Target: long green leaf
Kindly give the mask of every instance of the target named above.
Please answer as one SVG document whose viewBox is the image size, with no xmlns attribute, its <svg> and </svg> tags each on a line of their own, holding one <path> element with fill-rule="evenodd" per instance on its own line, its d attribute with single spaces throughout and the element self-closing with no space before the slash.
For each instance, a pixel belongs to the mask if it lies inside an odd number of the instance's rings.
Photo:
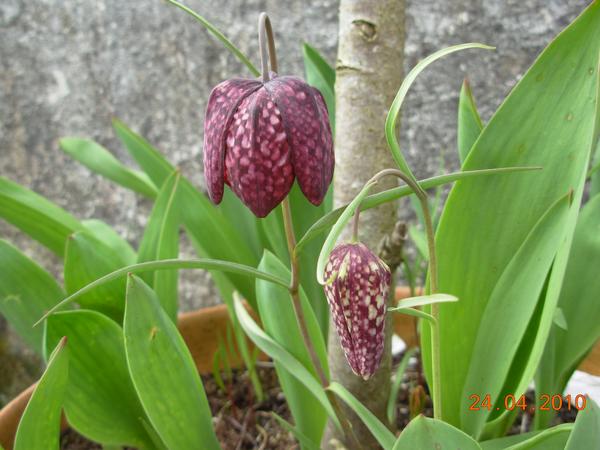
<svg viewBox="0 0 600 450">
<path fill-rule="evenodd" d="M 271 412 L 272 415 L 283 428 L 294 435 L 301 445 L 303 449 L 304 448 L 308 450 L 319 450 L 320 447 L 314 442 L 300 431 L 298 428 L 293 426 L 278 415 L 274 412 Z"/>
<path fill-rule="evenodd" d="M 589 351 L 600 336 L 600 304 L 597 299 L 600 288 L 600 280 L 597 269 L 600 265 L 600 234 L 597 229 L 600 222 L 600 194 L 596 194 L 581 210 L 576 227 L 564 281 L 558 304 L 569 326 L 565 329 L 553 327 L 544 351 L 542 362 L 536 377 L 536 388 L 539 393 L 550 392 L 562 392 L 576 367 Z M 535 416 L 537 427 L 546 427 L 555 412 L 537 411 Z"/>
<path fill-rule="evenodd" d="M 393 450 L 435 450 L 443 448 L 466 450 L 481 450 L 481 446 L 471 437 L 460 430 L 442 421 L 419 415 L 409 423 L 393 446 Z"/>
<path fill-rule="evenodd" d="M 116 231 L 103 221 L 96 219 L 88 219 L 81 222 L 89 233 L 90 233 L 105 245 L 118 254 L 120 259 L 125 262 L 125 265 L 135 264 L 137 258 L 136 253 L 128 242 L 117 233 Z"/>
<path fill-rule="evenodd" d="M 419 183 L 423 189 L 427 189 L 461 180 L 480 176 L 540 170 L 540 167 L 508 167 L 504 168 L 475 170 L 456 172 L 450 174 L 433 177 L 419 181 Z M 296 248 L 296 252 L 300 253 L 308 243 L 331 228 L 349 205 L 345 205 L 328 213 L 316 222 L 307 230 L 299 241 Z M 412 188 L 406 186 L 401 186 L 367 196 L 364 200 L 361 206 L 361 210 L 366 210 L 397 199 L 413 194 Z"/>
<path fill-rule="evenodd" d="M 560 245 L 565 236 L 570 207 L 571 194 L 556 201 L 540 219 L 506 267 L 493 290 L 481 319 L 466 380 L 464 383 L 461 420 L 462 428 L 470 434 L 477 437 L 483 428 L 486 419 L 491 412 L 485 407 L 476 412 L 469 409 L 471 401 L 469 396 L 475 394 L 483 397 L 489 394 L 492 399 L 500 398 L 501 391 L 512 366 L 514 357 L 536 307 L 546 281 L 549 270 Z M 523 392 L 506 392 L 519 397 Z M 506 325 L 510 323 L 510 333 L 506 333 Z"/>
<path fill-rule="evenodd" d="M 0 177 L 0 217 L 11 223 L 25 233 L 45 246 L 57 255 L 62 256 L 64 251 L 66 238 L 75 231 L 80 231 L 84 229 L 80 222 L 71 215 L 50 201 L 28 189 L 3 177 Z"/>
<path fill-rule="evenodd" d="M 328 388 L 343 400 L 358 416 L 383 448 L 387 450 L 392 448 L 394 446 L 395 438 L 391 431 L 367 408 L 349 391 L 342 385 L 336 382 L 332 382 Z M 416 449 L 421 447 L 411 447 Z"/>
<path fill-rule="evenodd" d="M 127 265 L 127 261 L 118 253 L 98 240 L 87 231 L 74 233 L 67 240 L 64 265 L 64 282 L 67 295 L 71 295 L 101 277 Z M 82 307 L 102 312 L 120 323 L 123 317 L 125 293 L 125 279 L 117 279 L 92 290 L 78 298 L 78 302 Z"/>
<path fill-rule="evenodd" d="M 305 43 L 302 48 L 305 72 L 307 83 L 318 89 L 324 97 L 328 111 L 332 130 L 335 135 L 335 94 L 334 90 L 335 80 L 335 69 L 329 65 L 316 49 Z"/>
<path fill-rule="evenodd" d="M 157 189 L 148 177 L 143 173 L 135 171 L 125 166 L 111 154 L 108 150 L 101 146 L 93 140 L 73 137 L 61 138 L 59 142 L 61 149 L 70 156 L 94 172 L 103 176 L 128 189 L 132 190 L 152 199 L 156 196 Z"/>
<path fill-rule="evenodd" d="M 493 49 L 495 48 L 483 44 L 475 43 L 467 43 L 446 48 L 438 51 L 421 60 L 407 75 L 403 80 L 401 85 L 391 106 L 386 119 L 385 128 L 385 135 L 393 157 L 400 170 L 410 177 L 413 181 L 417 181 L 401 152 L 399 143 L 396 134 L 396 126 L 401 107 L 408 91 L 418 76 L 427 66 L 446 55 L 459 51 L 469 49 Z"/>
<path fill-rule="evenodd" d="M 315 377 L 307 368 L 272 338 L 261 329 L 246 310 L 237 292 L 234 296 L 234 301 L 236 313 L 241 325 L 248 336 L 256 345 L 259 348 L 276 361 L 283 365 L 292 374 L 317 398 L 328 414 L 331 420 L 339 427 L 339 422 L 328 399 L 324 390 Z"/>
<path fill-rule="evenodd" d="M 29 346 L 40 354 L 43 354 L 43 330 L 40 326 L 35 329 L 32 325 L 49 309 L 56 305 L 65 296 L 64 292 L 51 275 L 6 241 L 0 239 L 0 266 L 2 270 L 2 276 L 0 276 L 0 312 L 8 321 L 13 328 Z"/>
<path fill-rule="evenodd" d="M 220 447 L 213 429 L 210 410 L 203 386 L 190 353 L 176 327 L 163 310 L 156 295 L 141 279 L 130 274 L 127 286 L 127 302 L 124 323 L 125 349 L 131 378 L 150 422 L 168 449 L 219 449 Z"/>
<path fill-rule="evenodd" d="M 287 281 L 267 273 L 262 272 L 250 267 L 230 262 L 208 259 L 182 260 L 184 259 L 174 259 L 170 260 L 154 261 L 132 265 L 117 270 L 100 278 L 84 287 L 70 296 L 62 300 L 48 311 L 34 326 L 43 321 L 46 317 L 67 305 L 86 293 L 101 285 L 125 276 L 130 273 L 138 273 L 157 270 L 198 269 L 211 270 L 216 270 L 224 272 L 231 272 L 254 278 L 264 279 L 279 285 L 287 287 Z"/>
<path fill-rule="evenodd" d="M 457 302 L 458 298 L 454 296 L 442 293 L 438 293 L 434 294 L 412 297 L 404 298 L 398 302 L 397 306 L 389 308 L 388 307 L 388 311 L 394 311 L 396 310 L 440 303 Z"/>
<path fill-rule="evenodd" d="M 596 403 L 588 397 L 586 407 L 578 413 L 574 428 L 570 435 L 566 445 L 565 450 L 596 449 L 600 448 L 600 409 Z"/>
<path fill-rule="evenodd" d="M 481 320 L 495 286 L 504 270 L 542 215 L 557 198 L 573 188 L 573 205 L 565 238 L 557 254 L 549 282 L 542 315 L 526 366 L 528 372 L 538 358 L 539 346 L 545 343 L 552 321 L 557 293 L 559 291 L 582 190 L 592 144 L 595 140 L 594 129 L 596 106 L 592 100 L 596 92 L 597 74 L 593 69 L 597 64 L 600 47 L 600 3 L 595 2 L 550 44 L 500 107 L 482 132 L 464 164 L 465 171 L 480 167 L 524 165 L 542 166 L 543 170 L 535 174 L 513 174 L 492 179 L 475 179 L 468 183 L 457 183 L 450 192 L 437 232 L 439 290 L 459 297 L 461 302 L 440 308 L 440 340 L 443 418 L 457 427 L 464 412 L 462 408 L 464 383 L 471 362 Z M 431 358 L 429 330 L 424 327 L 422 336 L 425 366 L 428 371 Z"/>
<path fill-rule="evenodd" d="M 53 348 L 63 335 L 68 338 L 70 354 L 69 382 L 67 391 L 65 395 L 64 408 L 68 421 L 77 431 L 90 439 L 106 445 L 124 445 L 147 448 L 152 448 L 152 444 L 140 420 L 145 415 L 129 375 L 125 354 L 123 332 L 118 324 L 98 312 L 86 310 L 76 310 L 54 314 L 48 318 L 46 344 L 48 349 Z"/>
<path fill-rule="evenodd" d="M 179 255 L 179 232 L 181 204 L 179 197 L 180 174 L 175 171 L 165 182 L 161 188 L 151 214 L 142 239 L 138 253 L 138 263 L 175 258 Z M 162 271 L 142 274 L 142 278 L 153 288 L 168 316 L 175 322 L 177 318 L 178 306 L 178 271 Z"/>
<path fill-rule="evenodd" d="M 413 357 L 418 348 L 414 347 L 406 350 L 396 370 L 393 382 L 390 391 L 390 397 L 389 397 L 386 410 L 389 423 L 395 424 L 397 417 L 397 404 L 398 396 L 401 386 L 403 377 L 411 357 Z"/>
<path fill-rule="evenodd" d="M 317 375 L 302 337 L 288 290 L 284 288 L 262 280 L 256 280 L 256 286 L 258 310 L 265 331 L 270 336 L 316 377 Z M 319 402 L 303 384 L 279 362 L 275 360 L 275 366 L 280 383 L 298 430 L 307 436 L 314 442 L 320 442 L 327 419 L 326 412 Z M 305 293 L 300 289 L 300 296 L 303 310 L 311 340 L 322 365 L 328 372 L 326 346 L 316 318 Z M 290 279 L 290 271 L 271 253 L 265 252 L 258 269 L 278 276 L 285 279 Z"/>
<path fill-rule="evenodd" d="M 469 83 L 466 78 L 462 85 L 459 97 L 457 128 L 457 146 L 461 164 L 465 161 L 473 145 L 479 136 L 483 128 L 483 124 L 478 112 Z"/>
<path fill-rule="evenodd" d="M 526 450 L 564 450 L 566 442 L 573 427 L 573 423 L 565 423 L 541 432 L 538 431 L 520 434 L 484 441 L 480 444 L 483 450 L 513 450 L 517 449 Z"/>
<path fill-rule="evenodd" d="M 181 9 L 189 14 L 193 17 L 200 23 L 212 34 L 239 60 L 247 67 L 254 76 L 259 76 L 260 73 L 247 57 L 219 30 L 211 23 L 194 11 L 176 0 L 165 0 L 169 3 Z"/>
<path fill-rule="evenodd" d="M 69 355 L 65 338 L 59 342 L 49 359 L 47 367 L 36 387 L 19 422 L 15 440 L 14 450 L 58 450 L 60 447 L 59 443 L 61 412 L 65 390 L 67 385 L 68 375 Z"/>
</svg>

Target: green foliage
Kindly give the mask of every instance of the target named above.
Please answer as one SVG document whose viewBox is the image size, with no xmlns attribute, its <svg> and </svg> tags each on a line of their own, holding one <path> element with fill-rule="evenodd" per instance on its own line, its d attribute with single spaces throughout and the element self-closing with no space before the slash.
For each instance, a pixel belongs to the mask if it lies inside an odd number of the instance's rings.
<svg viewBox="0 0 600 450">
<path fill-rule="evenodd" d="M 125 353 L 123 331 L 117 323 L 98 312 L 80 309 L 75 311 L 61 312 L 50 316 L 47 323 L 46 344 L 48 349 L 53 348 L 62 336 L 66 336 L 69 343 L 70 358 L 69 379 L 64 402 L 64 411 L 69 422 L 78 432 L 95 441 L 108 445 L 125 445 L 152 449 L 152 443 L 141 421 L 145 415 L 129 375 Z"/>
<path fill-rule="evenodd" d="M 397 410 L 396 406 L 400 390 L 403 377 L 411 357 L 413 357 L 418 348 L 414 347 L 406 350 L 396 370 L 390 391 L 390 397 L 389 397 L 386 410 L 389 423 L 396 423 L 397 414 Z"/>
<path fill-rule="evenodd" d="M 179 229 L 181 210 L 179 203 L 179 190 L 180 175 L 175 171 L 165 182 L 160 190 L 140 244 L 137 263 L 151 261 L 178 258 L 179 250 Z M 140 275 L 156 293 L 163 308 L 172 321 L 176 323 L 178 307 L 178 271 L 158 271 L 145 273 Z"/>
<path fill-rule="evenodd" d="M 48 248 L 59 256 L 63 256 L 66 238 L 76 231 L 82 231 L 84 227 L 73 216 L 43 197 L 3 177 L 0 177 L 0 216 Z"/>
<path fill-rule="evenodd" d="M 332 382 L 328 388 L 341 398 L 360 418 L 362 421 L 384 449 L 391 449 L 394 445 L 395 437 L 383 423 L 367 408 L 349 391 L 343 386 L 336 382 Z M 411 447 L 414 448 L 421 448 L 419 447 Z"/>
<path fill-rule="evenodd" d="M 107 150 L 92 140 L 72 137 L 61 138 L 59 143 L 62 150 L 67 154 L 91 170 L 124 187 L 150 198 L 155 198 L 157 191 L 156 187 L 145 173 L 136 171 L 126 167 L 119 161 Z"/>
<path fill-rule="evenodd" d="M 469 83 L 466 78 L 461 87 L 459 98 L 457 128 L 457 146 L 461 163 L 464 163 L 473 145 L 479 136 L 483 128 L 483 124 L 478 112 Z"/>
<path fill-rule="evenodd" d="M 600 448 L 600 409 L 594 401 L 588 398 L 586 407 L 579 412 L 573 429 L 565 446 L 565 450 L 574 450 Z"/>
<path fill-rule="evenodd" d="M 126 259 L 122 257 L 120 253 L 105 245 L 88 232 L 84 231 L 75 233 L 68 237 L 66 246 L 64 264 L 64 282 L 66 291 L 69 296 L 101 277 L 127 265 Z M 125 279 L 118 279 L 99 287 L 79 297 L 78 302 L 82 307 L 99 311 L 105 314 L 120 323 L 124 312 L 125 286 Z"/>
<path fill-rule="evenodd" d="M 317 376 L 300 331 L 288 289 L 257 279 L 256 286 L 258 309 L 265 332 L 287 351 L 299 362 L 310 371 L 313 377 Z M 275 366 L 281 386 L 295 421 L 297 429 L 314 442 L 320 442 L 327 419 L 326 412 L 309 390 L 284 365 L 276 361 Z M 301 289 L 300 297 L 310 336 L 322 365 L 327 370 L 327 361 L 326 346 L 315 315 L 305 294 Z M 271 253 L 266 251 L 258 268 L 265 272 L 274 274 L 282 278 L 290 278 L 290 271 Z"/>
<path fill-rule="evenodd" d="M 536 377 L 536 389 L 538 393 L 553 392 L 563 392 L 570 377 L 575 369 L 590 350 L 600 336 L 600 304 L 597 299 L 600 288 L 600 280 L 597 269 L 600 265 L 600 235 L 597 230 L 600 219 L 600 195 L 596 194 L 581 210 L 575 231 L 564 280 L 558 303 L 567 325 L 566 329 L 552 327 Z M 551 412 L 538 411 L 535 416 L 537 428 L 546 426 L 555 413 Z"/>
<path fill-rule="evenodd" d="M 543 310 L 538 320 L 537 332 L 527 335 L 520 347 L 527 360 L 512 367 L 505 384 L 515 387 L 538 361 L 551 325 L 581 197 L 583 182 L 594 137 L 595 105 L 590 99 L 595 97 L 597 79 L 595 69 L 600 49 L 600 4 L 595 2 L 550 44 L 504 102 L 484 129 L 464 164 L 464 170 L 486 167 L 521 165 L 543 166 L 543 170 L 534 174 L 513 174 L 494 179 L 494 184 L 480 178 L 455 184 L 449 196 L 437 232 L 439 288 L 460 298 L 460 303 L 440 306 L 441 366 L 443 419 L 456 426 L 467 426 L 463 402 L 473 392 L 464 391 L 464 382 L 470 369 L 476 343 L 488 330 L 479 326 L 501 275 L 549 206 L 573 188 L 573 203 L 557 255 L 546 255 L 550 261 L 538 261 L 542 266 L 554 261 L 545 296 L 539 300 L 539 291 L 529 292 L 524 301 L 531 304 L 543 303 Z M 423 347 L 426 364 L 431 359 L 429 329 L 423 328 Z"/>
<path fill-rule="evenodd" d="M 16 435 L 14 447 L 15 450 L 58 450 L 61 414 L 64 393 L 67 385 L 69 362 L 69 354 L 66 345 L 66 339 L 63 338 L 58 344 L 48 360 L 48 365 L 34 391 L 20 420 Z"/>
<path fill-rule="evenodd" d="M 33 327 L 33 323 L 49 309 L 57 304 L 65 295 L 63 290 L 47 272 L 10 244 L 0 239 L 0 267 L 2 267 L 2 275 L 0 279 L 0 313 L 6 318 L 13 328 L 29 346 L 40 354 L 44 354 L 43 333 L 43 327 Z"/>
<path fill-rule="evenodd" d="M 267 334 L 259 327 L 246 310 L 239 296 L 234 296 L 235 307 L 238 318 L 242 327 L 251 340 L 263 351 L 272 358 L 283 366 L 311 392 L 314 397 L 318 399 L 327 412 L 330 418 L 339 427 L 339 422 L 327 397 L 322 387 L 319 382 L 311 372 L 282 346 Z"/>
<path fill-rule="evenodd" d="M 216 449 L 220 448 L 213 430 L 210 411 L 203 386 L 190 353 L 176 327 L 162 308 L 156 295 L 141 279 L 130 274 L 127 284 L 127 300 L 124 323 L 125 350 L 131 378 L 148 419 L 167 448 L 191 448 Z"/>
<path fill-rule="evenodd" d="M 413 419 L 403 431 L 393 447 L 393 450 L 411 450 L 416 449 L 425 450 L 450 449 L 473 450 L 481 450 L 481 446 L 471 437 L 460 430 L 444 422 L 438 420 L 425 417 L 421 415 Z"/>
<path fill-rule="evenodd" d="M 323 96 L 325 100 L 329 114 L 332 131 L 335 135 L 335 78 L 336 76 L 335 71 L 325 60 L 316 49 L 311 47 L 308 43 L 304 43 L 302 49 L 306 79 L 307 83 L 319 90 Z"/>
</svg>

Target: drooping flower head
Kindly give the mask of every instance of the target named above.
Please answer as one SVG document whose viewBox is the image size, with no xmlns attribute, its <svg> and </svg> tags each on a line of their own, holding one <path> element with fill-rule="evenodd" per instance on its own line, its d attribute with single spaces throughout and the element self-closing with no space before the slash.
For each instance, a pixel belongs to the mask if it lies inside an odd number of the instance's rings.
<svg viewBox="0 0 600 450">
<path fill-rule="evenodd" d="M 324 278 L 326 281 L 324 289 L 331 311 L 333 320 L 346 358 L 353 372 L 366 380 L 374 374 L 380 363 L 384 347 L 386 305 L 391 279 L 391 272 L 386 264 L 362 243 L 347 243 L 336 246 L 331 253 L 325 268 Z"/>
<path fill-rule="evenodd" d="M 213 89 L 208 102 L 204 126 L 204 171 L 209 196 L 216 205 L 222 200 L 225 183 L 259 217 L 264 217 L 286 197 L 296 178 L 302 192 L 311 203 L 318 205 L 322 202 L 333 176 L 334 158 L 332 137 L 326 105 L 320 92 L 307 84 L 299 78 L 291 76 L 281 76 L 271 73 L 268 81 L 236 78 L 222 82 Z"/>
</svg>

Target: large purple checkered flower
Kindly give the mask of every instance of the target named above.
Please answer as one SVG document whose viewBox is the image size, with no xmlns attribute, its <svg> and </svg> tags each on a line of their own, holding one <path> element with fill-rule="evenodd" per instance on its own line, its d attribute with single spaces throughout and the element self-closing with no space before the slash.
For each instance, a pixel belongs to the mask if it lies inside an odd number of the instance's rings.
<svg viewBox="0 0 600 450">
<path fill-rule="evenodd" d="M 320 205 L 332 179 L 334 163 L 333 143 L 326 105 L 320 92 L 296 77 L 290 76 L 277 77 L 273 72 L 269 81 L 235 78 L 222 82 L 214 88 L 209 98 L 204 126 L 204 170 L 209 197 L 217 204 L 222 200 L 224 184 L 229 185 L 236 195 L 259 217 L 264 217 L 287 196 L 296 178 L 303 193 L 312 204 Z"/>
<path fill-rule="evenodd" d="M 331 253 L 325 269 L 325 293 L 332 312 L 332 317 L 344 352 L 352 371 L 366 380 L 372 376 L 379 366 L 383 352 L 386 306 L 391 279 L 391 272 L 387 265 L 362 243 L 347 243 L 337 246 Z"/>
</svg>

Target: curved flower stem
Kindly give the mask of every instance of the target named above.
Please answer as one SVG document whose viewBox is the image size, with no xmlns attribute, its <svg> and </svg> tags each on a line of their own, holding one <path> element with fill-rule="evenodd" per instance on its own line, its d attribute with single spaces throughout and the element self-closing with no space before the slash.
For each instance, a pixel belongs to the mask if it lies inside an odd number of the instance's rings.
<svg viewBox="0 0 600 450">
<path fill-rule="evenodd" d="M 290 257 L 291 279 L 288 289 L 291 297 L 294 311 L 304 343 L 319 380 L 341 425 L 348 444 L 351 450 L 358 450 L 360 447 L 346 417 L 343 413 L 334 393 L 327 389 L 329 385 L 329 379 L 317 354 L 309 333 L 299 294 L 299 266 L 295 250 L 296 246 L 296 239 L 294 231 L 289 196 L 282 201 L 283 219 L 288 249 Z M 273 33 L 269 17 L 264 12 L 259 15 L 258 28 L 259 46 L 260 50 L 262 79 L 263 83 L 270 80 L 268 61 L 272 72 L 277 72 L 278 68 Z"/>
<path fill-rule="evenodd" d="M 367 183 L 375 183 L 385 176 L 395 176 L 405 182 L 414 192 L 420 203 L 423 213 L 427 238 L 429 255 L 429 279 L 430 293 L 435 294 L 438 290 L 438 283 L 437 260 L 435 246 L 435 235 L 432 218 L 429 208 L 427 193 L 421 188 L 417 182 L 400 170 L 396 169 L 384 169 L 373 176 Z M 441 385 L 440 360 L 439 308 L 438 304 L 435 303 L 431 305 L 431 315 L 435 319 L 431 327 L 432 374 L 432 392 L 434 412 L 434 418 L 442 420 Z M 353 240 L 357 237 L 360 206 L 356 210 L 353 220 Z"/>
</svg>

